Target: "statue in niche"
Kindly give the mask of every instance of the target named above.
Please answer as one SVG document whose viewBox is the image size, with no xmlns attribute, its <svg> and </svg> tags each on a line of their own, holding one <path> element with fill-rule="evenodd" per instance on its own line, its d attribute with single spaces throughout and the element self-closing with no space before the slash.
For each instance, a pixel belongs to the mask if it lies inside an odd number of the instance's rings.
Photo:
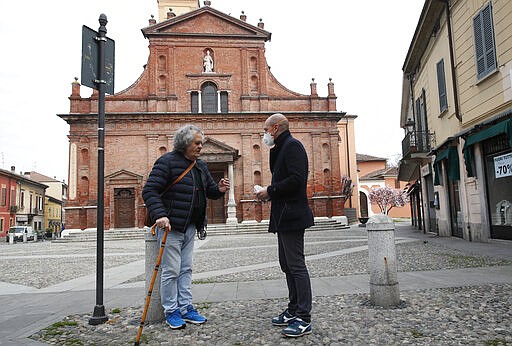
<svg viewBox="0 0 512 346">
<path fill-rule="evenodd" d="M 204 72 L 214 72 L 214 64 L 213 59 L 210 54 L 210 50 L 208 50 L 207 49 L 206 54 L 203 59 L 203 66 Z"/>
</svg>

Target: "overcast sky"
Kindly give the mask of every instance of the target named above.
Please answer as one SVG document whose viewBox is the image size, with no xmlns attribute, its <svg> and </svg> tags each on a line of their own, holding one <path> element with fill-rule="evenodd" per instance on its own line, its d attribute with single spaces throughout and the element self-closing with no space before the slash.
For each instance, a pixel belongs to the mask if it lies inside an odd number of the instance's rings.
<svg viewBox="0 0 512 346">
<path fill-rule="evenodd" d="M 256 25 L 261 17 L 267 30 L 272 33 L 272 40 L 266 44 L 266 58 L 273 74 L 286 88 L 308 95 L 311 78 L 316 78 L 319 96 L 326 97 L 329 78 L 334 82 L 337 99 L 337 110 L 356 115 L 356 153 L 391 158 L 400 155 L 403 131 L 399 126 L 403 63 L 425 0 L 363 1 L 333 0 L 317 0 L 313 2 L 264 0 L 212 0 L 212 7 L 237 18 L 243 10 L 247 16 L 247 23 Z M 99 14 L 105 13 L 108 19 L 107 36 L 115 41 L 115 93 L 129 87 L 141 74 L 148 58 L 148 42 L 143 36 L 140 29 L 145 28 L 152 13 L 158 19 L 157 0 L 140 0 L 127 2 L 119 0 L 90 0 L 83 2 L 64 0 L 48 0 L 2 1 L 0 3 L 0 37 L 2 44 L 0 59 L 0 167 L 7 169 L 14 165 L 17 172 L 34 170 L 67 182 L 69 126 L 55 114 L 68 113 L 71 84 L 75 76 L 80 78 L 82 24 L 97 31 Z M 89 87 L 81 86 L 81 95 L 86 98 L 93 92 Z"/>
</svg>

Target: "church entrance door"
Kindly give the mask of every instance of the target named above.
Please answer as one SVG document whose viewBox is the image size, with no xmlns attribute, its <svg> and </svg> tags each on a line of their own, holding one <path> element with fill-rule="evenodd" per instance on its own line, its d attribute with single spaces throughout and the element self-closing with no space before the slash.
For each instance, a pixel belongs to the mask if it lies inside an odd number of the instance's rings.
<svg viewBox="0 0 512 346">
<path fill-rule="evenodd" d="M 117 189 L 114 189 L 114 228 L 130 228 L 135 226 L 134 222 L 135 204 L 135 196 L 133 188 L 121 188 Z"/>
</svg>

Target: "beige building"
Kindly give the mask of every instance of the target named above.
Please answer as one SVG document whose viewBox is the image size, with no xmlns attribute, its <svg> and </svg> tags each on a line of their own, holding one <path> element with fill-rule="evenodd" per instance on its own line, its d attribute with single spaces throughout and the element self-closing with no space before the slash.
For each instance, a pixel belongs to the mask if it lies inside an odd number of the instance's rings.
<svg viewBox="0 0 512 346">
<path fill-rule="evenodd" d="M 512 2 L 505 0 L 438 1 L 426 0 L 412 41 L 403 66 L 403 83 L 401 122 L 406 134 L 402 144 L 403 158 L 400 165 L 399 179 L 412 182 L 415 188 L 411 192 L 417 203 L 416 225 L 420 228 L 444 236 L 454 236 L 477 241 L 488 241 L 492 239 L 512 239 Z"/>
<path fill-rule="evenodd" d="M 43 230 L 44 224 L 44 209 L 45 191 L 48 186 L 31 179 L 25 175 L 19 175 L 17 182 L 18 182 L 16 194 L 16 202 L 17 210 L 15 218 L 15 225 L 25 225 L 32 226 L 35 231 L 39 231 Z"/>
<path fill-rule="evenodd" d="M 44 207 L 45 215 L 44 228 L 47 232 L 46 236 L 49 237 L 60 232 L 62 230 L 62 226 L 65 222 L 64 213 L 64 209 L 67 199 L 67 190 L 68 188 L 66 183 L 44 175 L 34 171 L 29 172 L 25 172 L 25 176 L 40 183 L 47 185 Z"/>
</svg>

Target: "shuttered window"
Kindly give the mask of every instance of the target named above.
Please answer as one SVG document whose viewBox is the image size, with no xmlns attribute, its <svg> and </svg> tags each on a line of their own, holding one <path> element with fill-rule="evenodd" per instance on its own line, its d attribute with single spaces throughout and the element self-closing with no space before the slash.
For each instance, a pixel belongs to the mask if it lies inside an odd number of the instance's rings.
<svg viewBox="0 0 512 346">
<path fill-rule="evenodd" d="M 490 2 L 488 5 L 483 8 L 473 20 L 476 56 L 477 73 L 477 77 L 479 80 L 495 70 L 497 65 L 495 50 L 494 33 L 492 15 L 492 7 Z"/>
<path fill-rule="evenodd" d="M 439 99 L 440 109 L 440 113 L 442 113 L 447 110 L 448 107 L 447 102 L 446 85 L 445 74 L 444 65 L 444 61 L 443 59 L 437 63 L 437 71 L 438 87 Z"/>
</svg>

